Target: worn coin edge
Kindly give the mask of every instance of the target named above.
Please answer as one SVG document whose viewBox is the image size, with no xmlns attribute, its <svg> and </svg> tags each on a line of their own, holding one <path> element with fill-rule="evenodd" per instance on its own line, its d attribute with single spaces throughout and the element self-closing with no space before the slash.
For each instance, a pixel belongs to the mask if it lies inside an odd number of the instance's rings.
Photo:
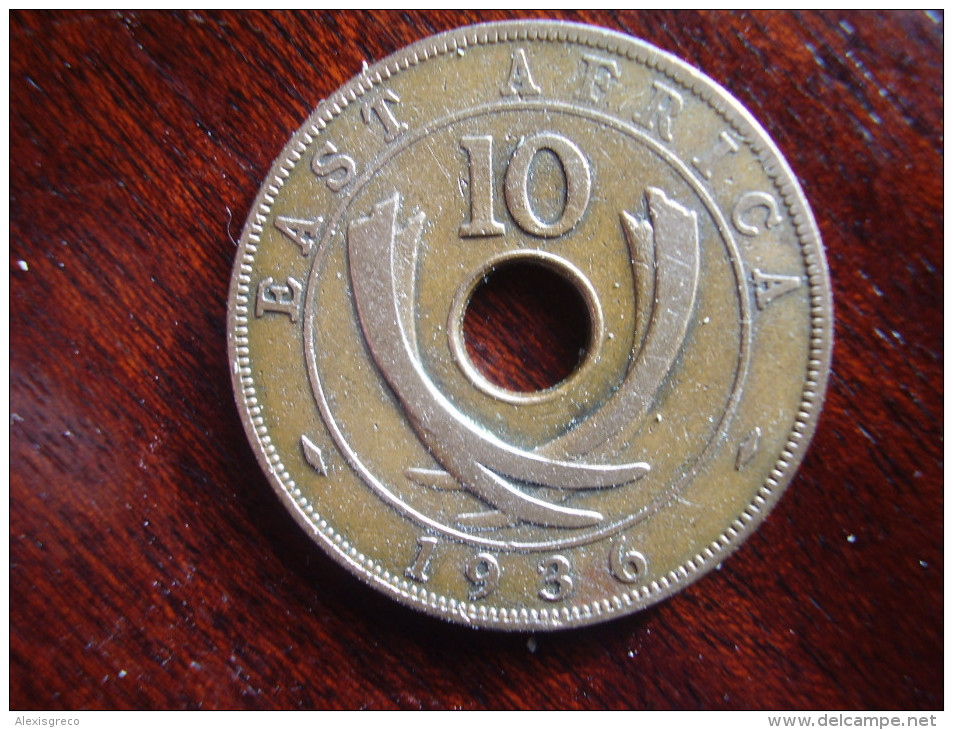
<svg viewBox="0 0 953 730">
<path fill-rule="evenodd" d="M 292 515 L 300 525 L 321 539 L 330 555 L 365 582 L 396 595 L 404 603 L 449 620 L 509 630 L 548 630 L 599 622 L 646 607 L 661 600 L 710 571 L 739 546 L 763 520 L 790 482 L 817 426 L 827 382 L 833 344 L 833 308 L 828 271 L 819 232 L 796 177 L 765 130 L 733 96 L 713 80 L 672 55 L 635 38 L 608 29 L 557 21 L 509 21 L 465 27 L 425 38 L 372 65 L 320 104 L 282 150 L 252 206 L 239 244 L 228 297 L 227 341 L 236 401 L 244 427 L 258 459 L 280 499 L 293 505 Z M 316 513 L 289 475 L 269 437 L 255 392 L 247 344 L 247 323 L 251 266 L 269 210 L 285 180 L 316 136 L 350 104 L 397 73 L 436 56 L 465 50 L 469 46 L 518 41 L 575 43 L 612 53 L 655 69 L 709 105 L 748 143 L 781 195 L 795 229 L 806 271 L 810 296 L 811 334 L 805 384 L 795 422 L 776 464 L 754 498 L 722 535 L 677 569 L 646 586 L 586 604 L 541 611 L 480 605 L 449 599 L 391 573 L 361 552 Z"/>
</svg>

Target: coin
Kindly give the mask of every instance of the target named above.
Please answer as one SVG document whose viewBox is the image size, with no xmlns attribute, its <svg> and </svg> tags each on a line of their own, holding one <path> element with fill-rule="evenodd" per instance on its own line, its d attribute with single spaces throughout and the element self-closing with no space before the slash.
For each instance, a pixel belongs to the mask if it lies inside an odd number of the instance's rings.
<svg viewBox="0 0 953 730">
<path fill-rule="evenodd" d="M 764 518 L 790 480 L 814 430 L 825 389 L 831 346 L 831 300 L 823 249 L 807 203 L 787 164 L 762 128 L 726 91 L 687 64 L 643 42 L 608 30 L 554 22 L 513 22 L 461 28 L 419 42 L 368 68 L 318 107 L 281 153 L 253 206 L 240 241 L 229 298 L 228 336 L 237 402 L 253 449 L 278 496 L 321 548 L 367 583 L 407 605 L 467 625 L 539 631 L 588 624 L 637 611 L 679 590 L 719 564 Z M 583 356 L 563 381 L 526 393 L 499 383 L 473 360 L 464 329 L 470 307 L 488 282 L 536 281 L 541 273 L 562 282 L 584 322 Z"/>
</svg>

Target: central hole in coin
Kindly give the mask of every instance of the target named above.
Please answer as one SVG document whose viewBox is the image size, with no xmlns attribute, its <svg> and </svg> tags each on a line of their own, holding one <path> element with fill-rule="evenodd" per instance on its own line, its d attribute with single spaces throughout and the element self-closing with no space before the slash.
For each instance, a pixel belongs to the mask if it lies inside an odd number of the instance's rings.
<svg viewBox="0 0 953 730">
<path fill-rule="evenodd" d="M 553 387 L 571 375 L 584 360 L 591 337 L 592 323 L 586 302 L 576 286 L 566 277 L 549 267 L 534 261 L 518 261 L 503 264 L 486 275 L 474 290 L 463 317 L 463 335 L 468 356 L 475 367 L 487 380 L 498 387 L 516 392 L 529 393 Z"/>
</svg>

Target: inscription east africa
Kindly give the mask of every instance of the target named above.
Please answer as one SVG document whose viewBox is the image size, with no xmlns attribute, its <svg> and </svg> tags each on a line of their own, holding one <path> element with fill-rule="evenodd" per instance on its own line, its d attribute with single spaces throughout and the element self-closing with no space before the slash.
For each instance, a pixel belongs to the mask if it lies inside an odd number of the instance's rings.
<svg viewBox="0 0 953 730">
<path fill-rule="evenodd" d="M 318 110 L 289 145 L 247 226 L 232 296 L 236 389 L 258 457 L 301 521 L 331 553 L 373 585 L 427 611 L 469 624 L 552 628 L 606 618 L 652 603 L 716 564 L 778 497 L 817 412 L 800 394 L 816 392 L 830 344 L 822 331 L 789 351 L 777 333 L 792 325 L 809 329 L 819 297 L 816 255 L 795 184 L 765 137 L 713 83 L 645 44 L 601 31 L 544 24 L 490 26 L 491 34 L 459 32 L 406 51 L 369 69 Z M 517 263 L 549 269 L 578 289 L 591 321 L 588 351 L 567 380 L 539 393 L 514 393 L 487 382 L 465 355 L 461 322 L 471 294 L 494 270 Z M 794 413 L 780 418 L 759 393 L 772 368 L 803 361 L 807 372 L 789 387 Z M 702 518 L 714 501 L 725 504 L 725 516 Z M 709 382 L 706 368 L 716 363 L 726 371 Z"/>
</svg>

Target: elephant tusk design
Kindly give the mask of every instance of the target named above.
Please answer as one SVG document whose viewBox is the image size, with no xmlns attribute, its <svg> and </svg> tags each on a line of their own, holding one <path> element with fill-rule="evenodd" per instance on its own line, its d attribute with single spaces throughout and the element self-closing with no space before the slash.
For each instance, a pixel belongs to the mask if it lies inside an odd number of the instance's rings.
<svg viewBox="0 0 953 730">
<path fill-rule="evenodd" d="M 625 425 L 642 419 L 647 415 L 683 344 L 694 306 L 700 266 L 697 215 L 671 200 L 658 188 L 648 188 L 645 195 L 651 222 L 637 219 L 623 210 L 620 216 L 624 235 L 630 251 L 636 292 L 636 316 L 642 320 L 649 314 L 647 324 L 639 328 L 646 333 L 640 343 L 634 342 L 628 371 L 618 391 L 595 415 L 544 446 L 545 451 L 578 456 L 603 442 Z"/>
<path fill-rule="evenodd" d="M 604 439 L 620 427 L 615 422 L 633 408 L 646 411 L 655 392 L 642 396 L 637 378 L 638 362 L 661 383 L 679 349 L 694 298 L 694 281 L 690 296 L 680 301 L 688 308 L 675 351 L 653 345 L 654 339 L 673 329 L 666 318 L 657 324 L 654 312 L 638 357 L 617 397 L 624 402 L 613 410 L 609 424 L 587 429 L 585 435 L 565 448 L 559 441 L 572 438 L 573 430 L 535 451 L 518 450 L 466 418 L 436 387 L 420 365 L 412 316 L 417 249 L 425 220 L 422 212 L 411 218 L 403 229 L 398 230 L 399 195 L 395 194 L 374 206 L 369 216 L 356 219 L 348 226 L 347 239 L 351 281 L 362 329 L 375 362 L 406 413 L 417 434 L 452 480 L 435 469 L 408 469 L 408 478 L 421 483 L 433 482 L 440 489 L 452 488 L 453 481 L 498 511 L 467 516 L 477 527 L 482 522 L 494 527 L 521 522 L 568 528 L 592 526 L 604 520 L 597 511 L 572 508 L 532 497 L 517 486 L 521 483 L 568 490 L 596 489 L 619 486 L 643 477 L 651 468 L 644 462 L 615 465 L 598 465 L 548 456 L 557 448 L 574 457 L 585 451 L 584 444 Z M 674 221 L 688 212 L 652 189 L 647 195 L 653 223 Z M 671 285 L 658 273 L 653 283 L 657 291 Z M 696 231 L 694 270 L 697 279 L 697 235 Z M 634 244 L 627 231 L 630 248 Z"/>
</svg>

